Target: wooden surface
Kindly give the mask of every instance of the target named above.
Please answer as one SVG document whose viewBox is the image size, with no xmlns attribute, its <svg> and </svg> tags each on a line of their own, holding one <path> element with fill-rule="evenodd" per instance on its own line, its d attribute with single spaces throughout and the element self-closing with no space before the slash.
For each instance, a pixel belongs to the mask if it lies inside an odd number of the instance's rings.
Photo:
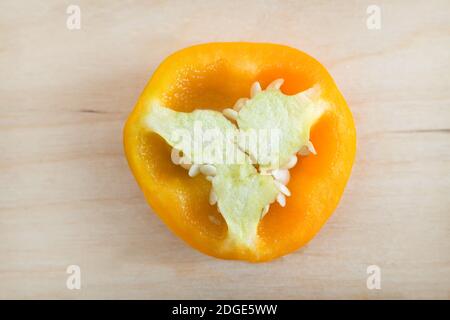
<svg viewBox="0 0 450 320">
<path fill-rule="evenodd" d="M 450 298 L 450 5 L 448 1 L 223 1 L 10 1 L 0 2 L 0 298 L 371 298 Z M 196 252 L 170 233 L 147 205 L 128 168 L 122 149 L 122 126 L 154 69 L 170 53 L 192 44 L 211 41 L 267 41 L 290 45 L 312 54 L 329 69 L 352 109 L 358 130 L 358 153 L 351 179 L 338 209 L 316 238 L 301 250 L 271 263 L 259 264 L 217 260 Z M 374 2 L 382 8 L 381 30 L 368 30 L 366 26 L 366 7 Z M 81 30 L 66 29 L 66 7 L 75 3 L 81 7 Z M 366 267 L 377 264 L 381 269 L 381 290 L 368 290 L 366 286 Z M 73 264 L 81 266 L 82 290 L 68 290 L 66 268 Z"/>
</svg>

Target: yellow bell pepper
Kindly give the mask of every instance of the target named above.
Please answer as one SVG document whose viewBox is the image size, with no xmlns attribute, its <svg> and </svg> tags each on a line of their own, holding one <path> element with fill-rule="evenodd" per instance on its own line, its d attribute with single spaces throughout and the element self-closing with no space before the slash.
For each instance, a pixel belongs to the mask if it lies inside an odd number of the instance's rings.
<svg viewBox="0 0 450 320">
<path fill-rule="evenodd" d="M 161 63 L 144 90 L 124 128 L 124 143 L 126 156 L 132 171 L 149 204 L 172 231 L 193 247 L 209 255 L 226 259 L 237 259 L 251 261 L 267 261 L 284 255 L 298 249 L 312 239 L 336 208 L 349 178 L 355 155 L 356 145 L 356 135 L 352 115 L 345 101 L 328 72 L 318 61 L 301 51 L 282 45 L 262 43 L 209 43 L 186 48 L 171 55 Z M 330 105 L 311 128 L 310 139 L 318 154 L 300 157 L 297 164 L 290 172 L 291 176 L 288 186 L 292 194 L 284 207 L 274 204 L 260 222 L 258 228 L 258 241 L 251 250 L 238 244 L 232 245 L 227 241 L 228 231 L 226 222 L 216 207 L 210 205 L 208 201 L 211 184 L 201 176 L 190 178 L 184 169 L 172 163 L 170 146 L 158 135 L 146 128 L 144 119 L 156 103 L 177 111 L 188 112 L 198 109 L 209 109 L 221 111 L 234 105 L 239 98 L 249 96 L 249 89 L 256 80 L 264 87 L 279 77 L 285 80 L 281 90 L 284 94 L 292 95 L 316 86 L 320 87 L 322 97 Z"/>
</svg>

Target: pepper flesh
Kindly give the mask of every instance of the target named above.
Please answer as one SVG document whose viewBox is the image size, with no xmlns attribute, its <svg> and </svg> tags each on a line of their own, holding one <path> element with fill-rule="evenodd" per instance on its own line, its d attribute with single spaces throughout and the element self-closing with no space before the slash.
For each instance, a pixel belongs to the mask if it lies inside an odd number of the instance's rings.
<svg viewBox="0 0 450 320">
<path fill-rule="evenodd" d="M 332 78 L 321 64 L 305 53 L 282 45 L 253 43 L 210 43 L 183 49 L 168 57 L 155 72 L 126 123 L 124 131 L 125 152 L 130 166 L 148 202 L 169 228 L 192 246 L 205 253 L 220 258 L 253 261 L 267 261 L 294 251 L 309 241 L 318 231 L 334 210 L 338 203 L 350 174 L 356 147 L 356 136 L 352 115 Z M 208 204 L 210 183 L 200 176 L 190 178 L 184 169 L 171 163 L 171 149 L 160 136 L 145 129 L 145 118 L 152 106 L 158 103 L 177 111 L 189 112 L 198 109 L 210 109 L 220 111 L 233 105 L 237 99 L 249 95 L 248 89 L 254 81 L 259 81 L 264 87 L 279 77 L 286 80 L 280 91 L 292 95 L 317 85 L 321 88 L 321 97 L 331 105 L 310 130 L 310 139 L 319 154 L 299 158 L 299 162 L 291 171 L 291 177 L 288 185 L 292 195 L 284 208 L 274 203 L 258 227 L 259 240 L 255 251 L 227 241 L 227 226 L 217 208 Z"/>
</svg>

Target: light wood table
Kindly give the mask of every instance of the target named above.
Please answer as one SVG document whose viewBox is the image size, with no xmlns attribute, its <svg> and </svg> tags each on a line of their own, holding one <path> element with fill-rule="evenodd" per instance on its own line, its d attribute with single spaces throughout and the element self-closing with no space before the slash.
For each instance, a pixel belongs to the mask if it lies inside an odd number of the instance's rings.
<svg viewBox="0 0 450 320">
<path fill-rule="evenodd" d="M 25 1 L 6 0 L 0 5 L 0 298 L 358 298 L 450 298 L 450 3 L 446 1 L 375 1 L 381 9 L 381 30 L 369 30 L 366 26 L 367 8 L 373 1 Z M 316 238 L 301 250 L 271 263 L 259 264 L 218 260 L 198 253 L 173 236 L 147 205 L 128 168 L 122 149 L 122 129 L 126 118 L 155 68 L 169 53 L 193 44 L 212 41 L 255 41 L 287 44 L 310 53 L 328 68 L 346 98 L 355 118 L 358 134 L 358 153 L 351 179 L 338 209 Z M 81 7 L 81 30 L 66 29 L 66 8 L 73 3 Z M 81 266 L 82 290 L 68 290 L 66 268 L 70 265 Z M 366 269 L 370 264 L 381 267 L 381 290 L 368 290 Z"/>
</svg>

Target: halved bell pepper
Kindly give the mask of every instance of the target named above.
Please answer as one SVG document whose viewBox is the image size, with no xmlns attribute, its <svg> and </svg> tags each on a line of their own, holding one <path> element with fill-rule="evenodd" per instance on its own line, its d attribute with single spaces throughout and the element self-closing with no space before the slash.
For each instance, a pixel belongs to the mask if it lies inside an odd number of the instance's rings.
<svg viewBox="0 0 450 320">
<path fill-rule="evenodd" d="M 127 121 L 124 130 L 124 140 L 125 152 L 132 171 L 149 204 L 170 229 L 193 247 L 209 255 L 221 258 L 254 261 L 266 261 L 282 256 L 299 248 L 312 239 L 336 208 L 351 172 L 356 150 L 356 135 L 352 115 L 343 97 L 325 68 L 309 55 L 287 46 L 263 43 L 208 43 L 187 48 L 170 55 L 156 70 Z M 215 206 L 210 205 L 208 200 L 211 187 L 211 183 L 201 176 L 189 177 L 185 170 L 171 162 L 171 148 L 162 137 L 148 129 L 145 120 L 154 105 L 162 105 L 179 112 L 190 112 L 197 109 L 208 109 L 221 111 L 234 105 L 239 98 L 248 97 L 251 84 L 258 80 L 263 88 L 279 77 L 285 80 L 281 90 L 284 94 L 293 95 L 313 87 L 320 87 L 321 97 L 330 105 L 311 128 L 310 139 L 318 154 L 300 157 L 297 164 L 290 172 L 291 177 L 288 185 L 291 195 L 284 208 L 278 204 L 271 205 L 269 211 L 259 223 L 257 231 L 258 240 L 252 248 L 228 241 L 228 230 L 226 222 Z"/>
</svg>

